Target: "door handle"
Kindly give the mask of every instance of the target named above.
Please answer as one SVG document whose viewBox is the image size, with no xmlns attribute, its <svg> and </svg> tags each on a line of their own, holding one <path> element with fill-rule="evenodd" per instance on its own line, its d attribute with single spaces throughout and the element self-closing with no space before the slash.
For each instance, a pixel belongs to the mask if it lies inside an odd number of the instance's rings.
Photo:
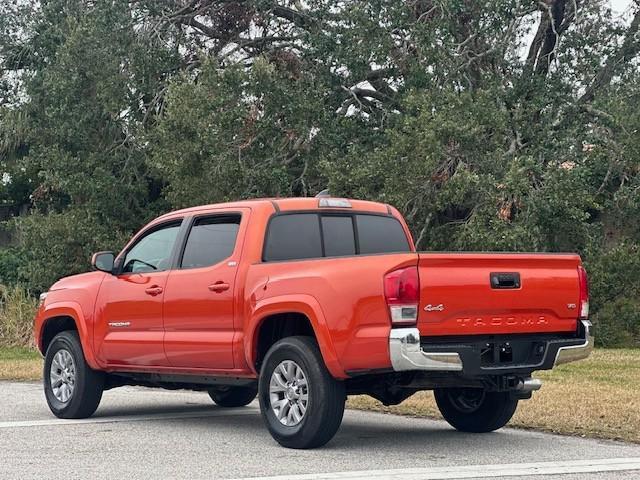
<svg viewBox="0 0 640 480">
<path fill-rule="evenodd" d="M 145 289 L 145 292 L 149 295 L 154 296 L 158 295 L 163 292 L 163 288 L 159 286 L 155 285 Z"/>
<path fill-rule="evenodd" d="M 227 283 L 220 281 L 217 282 L 208 286 L 208 289 L 213 292 L 220 293 L 229 289 L 230 285 Z"/>
</svg>

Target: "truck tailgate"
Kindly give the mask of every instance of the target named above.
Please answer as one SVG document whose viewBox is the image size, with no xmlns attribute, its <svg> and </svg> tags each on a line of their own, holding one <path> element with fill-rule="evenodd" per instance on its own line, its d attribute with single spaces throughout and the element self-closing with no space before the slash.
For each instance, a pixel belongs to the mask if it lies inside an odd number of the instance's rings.
<svg viewBox="0 0 640 480">
<path fill-rule="evenodd" d="M 570 254 L 454 253 L 419 253 L 420 302 L 418 320 L 418 326 L 421 336 L 433 336 L 565 332 L 576 331 L 579 313 L 579 299 L 580 293 L 578 267 L 581 263 L 579 255 Z"/>
</svg>

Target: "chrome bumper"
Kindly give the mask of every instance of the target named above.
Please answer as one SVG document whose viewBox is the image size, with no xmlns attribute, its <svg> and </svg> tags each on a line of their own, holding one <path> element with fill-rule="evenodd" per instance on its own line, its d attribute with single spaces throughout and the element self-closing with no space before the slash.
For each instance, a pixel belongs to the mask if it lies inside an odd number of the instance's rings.
<svg viewBox="0 0 640 480">
<path fill-rule="evenodd" d="M 592 323 L 587 320 L 581 320 L 585 333 L 585 338 L 584 343 L 578 345 L 562 347 L 558 350 L 555 360 L 554 365 L 555 366 L 584 359 L 590 355 L 594 346 L 594 338 L 591 332 Z"/>
<path fill-rule="evenodd" d="M 485 368 L 480 366 L 479 359 L 460 348 L 456 351 L 426 351 L 421 348 L 420 331 L 416 328 L 399 328 L 390 330 L 389 343 L 390 361 L 394 371 L 445 371 L 460 372 L 464 370 L 466 374 L 499 374 L 500 368 Z M 538 362 L 527 365 L 517 365 L 513 368 L 527 369 L 531 371 L 550 369 L 555 366 L 587 358 L 593 349 L 594 341 L 591 331 L 591 322 L 584 320 L 582 324 L 583 342 L 576 345 L 578 339 L 559 340 L 548 341 L 546 355 Z M 560 346 L 564 343 L 573 343 L 573 345 Z M 505 365 L 503 370 L 509 370 L 509 366 Z M 461 354 L 465 359 L 464 369 Z"/>
<path fill-rule="evenodd" d="M 426 352 L 421 349 L 420 340 L 420 331 L 416 328 L 402 328 L 398 329 L 392 329 L 390 333 L 389 343 L 391 363 L 394 371 L 420 370 L 437 371 L 462 371 L 463 368 L 462 361 L 458 353 L 452 352 Z"/>
</svg>

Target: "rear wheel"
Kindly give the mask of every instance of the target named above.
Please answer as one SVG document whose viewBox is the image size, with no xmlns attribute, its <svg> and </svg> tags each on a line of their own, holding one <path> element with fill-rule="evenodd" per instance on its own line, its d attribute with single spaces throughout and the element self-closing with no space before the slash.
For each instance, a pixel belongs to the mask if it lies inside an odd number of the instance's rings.
<svg viewBox="0 0 640 480">
<path fill-rule="evenodd" d="M 250 386 L 219 386 L 208 390 L 208 393 L 212 400 L 218 405 L 222 407 L 239 407 L 246 406 L 254 400 L 257 394 L 257 385 Z"/>
<path fill-rule="evenodd" d="M 517 407 L 518 401 L 507 392 L 489 392 L 480 388 L 442 388 L 434 390 L 435 399 L 439 409 L 446 421 L 459 431 L 479 433 L 491 432 L 500 428 L 507 424 L 514 414 Z"/>
<path fill-rule="evenodd" d="M 45 396 L 50 409 L 54 415 L 60 418 L 69 418 L 74 419 L 90 417 L 95 411 L 101 400 L 104 384 L 104 373 L 92 370 L 86 362 L 77 331 L 65 331 L 58 334 L 52 341 L 47 350 L 45 357 L 43 377 Z"/>
<path fill-rule="evenodd" d="M 259 385 L 259 398 L 262 415 L 269 431 L 275 440 L 283 446 L 290 448 L 305 449 L 319 447 L 327 443 L 336 433 L 342 421 L 346 396 L 343 382 L 334 379 L 326 368 L 317 344 L 313 338 L 299 336 L 286 338 L 275 343 L 267 353 L 261 369 Z"/>
</svg>

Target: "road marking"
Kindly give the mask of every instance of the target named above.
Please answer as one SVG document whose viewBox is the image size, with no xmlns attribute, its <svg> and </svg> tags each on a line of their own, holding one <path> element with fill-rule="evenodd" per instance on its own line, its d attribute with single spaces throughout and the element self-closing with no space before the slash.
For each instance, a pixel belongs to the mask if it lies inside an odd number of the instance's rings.
<svg viewBox="0 0 640 480">
<path fill-rule="evenodd" d="M 262 477 L 254 477 L 254 479 L 267 480 L 327 480 L 344 479 L 353 480 L 401 478 L 405 480 L 433 480 L 456 479 L 485 478 L 536 476 L 546 475 L 571 474 L 640 470 L 640 457 L 634 458 L 622 458 L 526 463 L 490 465 L 473 465 L 438 467 L 430 467 L 384 470 L 353 471 L 326 473 L 302 474 Z"/>
<path fill-rule="evenodd" d="M 133 422 L 159 420 L 218 417 L 226 417 L 246 415 L 256 415 L 260 413 L 257 409 L 244 408 L 240 409 L 233 409 L 215 410 L 209 411 L 205 410 L 179 413 L 167 413 L 136 415 L 115 416 L 90 418 L 86 419 L 56 419 L 25 421 L 12 421 L 0 422 L 0 429 L 32 427 L 47 426 L 58 426 L 107 423 Z"/>
</svg>

